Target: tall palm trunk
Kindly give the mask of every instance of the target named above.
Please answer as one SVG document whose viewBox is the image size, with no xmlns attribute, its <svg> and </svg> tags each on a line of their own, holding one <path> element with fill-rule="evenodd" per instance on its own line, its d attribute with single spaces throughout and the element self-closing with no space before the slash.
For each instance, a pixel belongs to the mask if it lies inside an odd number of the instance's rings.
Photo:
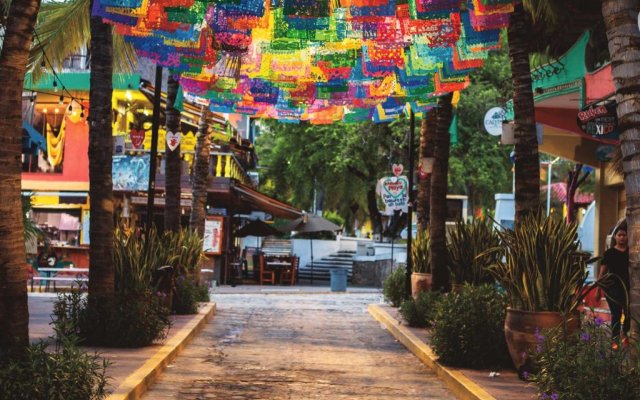
<svg viewBox="0 0 640 400">
<path fill-rule="evenodd" d="M 602 0 L 602 12 L 606 26 L 609 50 L 612 64 L 612 73 L 616 91 L 618 125 L 621 135 L 621 147 L 623 159 L 627 205 L 626 214 L 628 224 L 631 289 L 630 297 L 633 331 L 637 334 L 640 330 L 637 324 L 640 313 L 640 170 L 637 166 L 640 162 L 640 86 L 638 82 L 638 71 L 640 67 L 640 34 L 637 24 L 637 16 L 640 5 L 639 0 Z"/>
<path fill-rule="evenodd" d="M 202 107 L 195 152 L 195 157 L 193 173 L 192 204 L 190 218 L 190 228 L 198 232 L 199 237 L 203 237 L 206 213 L 207 193 L 207 179 L 209 174 L 210 156 L 210 148 L 211 142 L 208 130 L 208 125 L 207 118 L 209 113 L 207 107 Z"/>
<path fill-rule="evenodd" d="M 433 278 L 432 289 L 438 291 L 447 288 L 449 279 L 447 264 L 448 257 L 446 243 L 446 221 L 447 209 L 446 198 L 448 187 L 448 170 L 450 143 L 449 129 L 452 119 L 453 112 L 451 103 L 452 95 L 448 94 L 438 99 L 437 123 L 434 138 L 434 154 L 435 158 L 431 180 L 430 207 L 430 241 L 432 274 Z"/>
<path fill-rule="evenodd" d="M 180 190 L 181 172 L 180 144 L 172 151 L 167 144 L 165 149 L 165 192 L 166 200 L 164 212 L 165 229 L 167 229 L 175 232 L 180 230 L 181 224 Z M 180 124 L 181 112 L 174 107 L 179 87 L 178 81 L 174 78 L 173 74 L 169 73 L 167 85 L 166 124 L 166 132 L 180 133 Z"/>
<path fill-rule="evenodd" d="M 508 30 L 509 47 L 514 95 L 513 101 L 514 109 L 515 163 L 515 223 L 517 227 L 521 219 L 524 215 L 532 210 L 538 210 L 540 199 L 540 183 L 538 146 L 535 123 L 535 114 L 529 58 L 529 44 L 531 28 L 531 17 L 521 4 L 518 4 L 511 18 Z"/>
<path fill-rule="evenodd" d="M 91 52 L 90 65 L 91 69 L 90 73 L 89 150 L 90 205 L 91 209 L 90 236 L 90 254 L 91 266 L 89 274 L 89 307 L 97 307 L 112 296 L 115 290 L 115 274 L 112 253 L 114 233 L 114 208 L 112 178 L 112 157 L 113 149 L 112 126 L 112 81 L 113 59 L 112 32 L 111 26 L 103 23 L 101 17 L 92 16 L 90 20 L 91 38 L 90 46 Z"/>
<path fill-rule="evenodd" d="M 29 317 L 26 286 L 27 274 L 24 266 L 26 257 L 24 240 L 21 195 L 21 144 L 22 116 L 21 111 L 23 83 L 37 15 L 40 5 L 40 0 L 12 0 L 4 34 L 4 40 L 0 57 L 0 106 L 3 112 L 0 122 L 0 139 L 3 143 L 0 147 L 0 191 L 2 198 L 0 205 L 0 279 L 0 350 L 19 350 L 29 343 L 28 324 Z"/>
<path fill-rule="evenodd" d="M 420 160 L 427 157 L 432 158 L 434 155 L 434 143 L 433 138 L 435 129 L 437 122 L 437 108 L 433 108 L 427 112 L 425 117 L 422 121 L 420 133 L 420 141 L 419 156 Z M 418 232 L 426 229 L 429 223 L 431 182 L 431 173 L 425 178 L 419 177 L 417 199 L 417 212 Z"/>
</svg>

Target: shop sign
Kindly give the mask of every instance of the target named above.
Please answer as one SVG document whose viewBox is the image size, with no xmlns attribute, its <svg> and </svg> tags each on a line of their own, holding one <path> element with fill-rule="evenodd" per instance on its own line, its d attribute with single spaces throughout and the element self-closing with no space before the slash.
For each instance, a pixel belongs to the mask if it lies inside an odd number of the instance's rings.
<svg viewBox="0 0 640 400">
<path fill-rule="evenodd" d="M 495 136 L 500 136 L 502 133 L 502 124 L 506 117 L 506 112 L 503 108 L 499 107 L 493 107 L 486 112 L 484 119 L 484 125 L 485 129 L 490 135 Z"/>
<path fill-rule="evenodd" d="M 207 217 L 205 221 L 205 225 L 203 239 L 203 251 L 211 254 L 218 255 L 222 253 L 223 225 L 223 217 Z"/>
<path fill-rule="evenodd" d="M 599 105 L 595 105 L 587 107 L 578 112 L 577 119 L 577 123 L 580 129 L 594 138 L 598 139 L 615 140 L 619 137 L 617 122 L 617 115 L 616 110 L 617 104 L 614 100 L 605 104 Z"/>
<path fill-rule="evenodd" d="M 406 176 L 394 176 L 392 177 L 385 177 L 379 180 L 377 187 L 377 192 L 385 206 L 384 214 L 393 214 L 393 211 L 398 210 L 406 211 L 408 203 L 408 190 L 409 184 Z"/>
</svg>

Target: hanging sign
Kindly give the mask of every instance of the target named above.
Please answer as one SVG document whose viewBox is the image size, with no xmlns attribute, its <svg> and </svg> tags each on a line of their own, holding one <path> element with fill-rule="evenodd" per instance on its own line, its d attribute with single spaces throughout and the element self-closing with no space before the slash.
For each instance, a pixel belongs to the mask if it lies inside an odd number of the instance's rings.
<svg viewBox="0 0 640 400">
<path fill-rule="evenodd" d="M 401 175 L 403 171 L 403 165 L 401 164 L 393 164 L 392 169 L 393 174 L 397 177 Z"/>
<path fill-rule="evenodd" d="M 408 193 L 409 183 L 406 176 L 394 176 L 392 177 L 386 177 L 379 180 L 377 186 L 376 190 L 385 206 L 384 214 L 393 214 L 393 211 L 397 210 L 406 211 L 408 204 Z"/>
<path fill-rule="evenodd" d="M 493 107 L 486 112 L 484 119 L 484 125 L 485 129 L 490 135 L 495 136 L 500 136 L 502 133 L 502 125 L 505 118 L 506 112 L 503 108 L 499 107 Z"/>
<path fill-rule="evenodd" d="M 577 123 L 581 130 L 598 140 L 617 140 L 619 135 L 617 128 L 617 111 L 616 113 L 617 103 L 612 101 L 602 105 L 596 105 L 587 107 L 578 112 L 577 119 Z"/>
<path fill-rule="evenodd" d="M 203 239 L 203 251 L 210 254 L 219 255 L 222 253 L 223 226 L 223 217 L 208 217 L 205 221 L 205 225 Z"/>
<path fill-rule="evenodd" d="M 130 139 L 132 144 L 135 149 L 137 149 L 141 148 L 144 142 L 145 136 L 145 130 L 143 129 L 139 129 L 131 128 L 130 133 Z"/>
<path fill-rule="evenodd" d="M 433 166 L 435 159 L 432 157 L 424 157 L 420 159 L 418 167 L 418 176 L 420 180 L 424 180 L 428 179 L 433 170 Z"/>
<path fill-rule="evenodd" d="M 176 133 L 168 131 L 166 134 L 166 141 L 167 145 L 171 151 L 173 151 L 179 146 L 181 139 L 181 134 L 180 132 L 176 132 Z"/>
</svg>

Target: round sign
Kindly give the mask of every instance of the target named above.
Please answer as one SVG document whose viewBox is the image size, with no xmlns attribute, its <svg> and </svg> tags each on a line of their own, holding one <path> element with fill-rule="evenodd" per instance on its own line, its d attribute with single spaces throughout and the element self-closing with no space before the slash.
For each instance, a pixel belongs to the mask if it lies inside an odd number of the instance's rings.
<svg viewBox="0 0 640 400">
<path fill-rule="evenodd" d="M 503 108 L 499 107 L 492 108 L 485 114 L 484 121 L 485 130 L 492 136 L 500 136 L 502 133 L 502 124 L 505 119 L 506 112 Z"/>
</svg>

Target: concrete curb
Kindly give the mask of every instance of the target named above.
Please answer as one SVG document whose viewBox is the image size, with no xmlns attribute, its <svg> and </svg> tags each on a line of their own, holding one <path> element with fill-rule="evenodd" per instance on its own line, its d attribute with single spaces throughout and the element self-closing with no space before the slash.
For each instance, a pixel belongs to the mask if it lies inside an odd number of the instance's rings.
<svg viewBox="0 0 640 400">
<path fill-rule="evenodd" d="M 215 313 L 216 309 L 216 303 L 207 303 L 193 319 L 162 345 L 160 349 L 139 368 L 131 374 L 115 389 L 111 395 L 107 397 L 107 400 L 135 400 L 140 398 L 170 362 L 174 360 L 178 354 L 184 347 L 211 319 Z"/>
<path fill-rule="evenodd" d="M 497 400 L 475 383 L 465 376 L 462 372 L 445 367 L 437 362 L 437 357 L 430 347 L 403 325 L 402 325 L 390 315 L 381 307 L 375 304 L 370 304 L 368 308 L 369 313 L 378 321 L 385 326 L 390 333 L 425 364 L 433 370 L 458 399 L 467 400 Z"/>
</svg>

